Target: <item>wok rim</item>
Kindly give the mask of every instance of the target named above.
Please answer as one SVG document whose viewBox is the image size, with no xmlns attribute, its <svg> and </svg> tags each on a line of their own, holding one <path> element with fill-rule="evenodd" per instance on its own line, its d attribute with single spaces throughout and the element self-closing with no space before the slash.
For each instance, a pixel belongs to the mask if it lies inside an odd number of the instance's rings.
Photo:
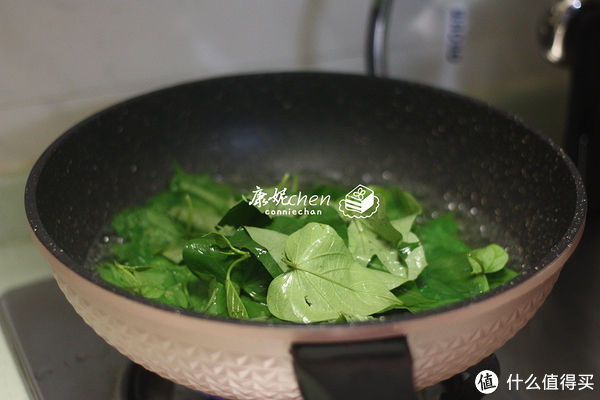
<svg viewBox="0 0 600 400">
<path fill-rule="evenodd" d="M 502 293 L 513 290 L 536 276 L 567 253 L 573 251 L 584 228 L 587 211 L 587 198 L 582 178 L 573 162 L 561 147 L 545 134 L 523 122 L 520 118 L 480 100 L 450 91 L 406 80 L 374 77 L 357 74 L 332 72 L 283 71 L 276 72 L 241 74 L 232 74 L 190 81 L 153 90 L 131 97 L 95 112 L 74 125 L 56 138 L 41 154 L 32 168 L 26 183 L 24 197 L 26 216 L 32 233 L 51 255 L 77 275 L 115 295 L 122 296 L 141 304 L 173 313 L 208 321 L 267 328 L 285 328 L 325 330 L 329 328 L 336 328 L 375 325 L 379 327 L 390 324 L 427 318 L 460 309 L 469 305 L 482 302 Z M 245 320 L 200 313 L 157 302 L 127 291 L 102 280 L 80 273 L 80 264 L 71 258 L 53 239 L 44 227 L 38 211 L 36 194 L 40 176 L 47 162 L 62 144 L 92 121 L 114 110 L 149 97 L 158 96 L 162 93 L 210 82 L 239 79 L 264 77 L 291 76 L 309 78 L 349 78 L 398 83 L 424 91 L 442 93 L 463 103 L 469 103 L 488 110 L 501 117 L 510 120 L 533 134 L 565 163 L 575 186 L 576 196 L 573 215 L 569 226 L 561 237 L 537 263 L 532 263 L 530 267 L 534 272 L 520 275 L 510 281 L 488 292 L 434 309 L 413 314 L 409 313 L 391 316 L 381 319 L 349 323 L 343 322 L 300 324 L 286 321 L 282 322 L 272 322 Z"/>
</svg>

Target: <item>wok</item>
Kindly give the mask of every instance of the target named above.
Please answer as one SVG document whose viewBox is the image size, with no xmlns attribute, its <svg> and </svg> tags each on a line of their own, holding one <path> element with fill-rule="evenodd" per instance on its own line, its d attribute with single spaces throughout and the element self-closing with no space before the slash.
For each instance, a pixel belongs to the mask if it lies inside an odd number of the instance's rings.
<svg viewBox="0 0 600 400">
<path fill-rule="evenodd" d="M 30 173 L 25 192 L 26 212 L 35 241 L 51 265 L 56 281 L 75 309 L 98 334 L 133 361 L 173 381 L 207 393 L 233 399 L 356 398 L 367 394 L 372 398 L 413 398 L 415 392 L 460 372 L 491 354 L 521 329 L 543 303 L 582 234 L 586 207 L 584 188 L 575 167 L 562 150 L 549 139 L 485 104 L 448 92 L 397 80 L 327 73 L 280 73 L 226 77 L 184 84 L 136 97 L 97 113 L 65 132 L 42 154 Z M 383 321 L 318 325 L 271 324 L 227 319 L 184 311 L 130 294 L 103 281 L 85 261 L 89 250 L 108 221 L 122 208 L 140 204 L 168 184 L 173 159 L 196 173 L 208 169 L 225 180 L 246 184 L 249 189 L 287 171 L 319 175 L 332 174 L 352 183 L 377 182 L 390 175 L 398 185 L 437 198 L 444 196 L 466 209 L 474 208 L 489 227 L 497 227 L 491 238 L 509 244 L 508 251 L 522 275 L 509 283 L 471 299 L 420 314 L 395 316 Z"/>
</svg>

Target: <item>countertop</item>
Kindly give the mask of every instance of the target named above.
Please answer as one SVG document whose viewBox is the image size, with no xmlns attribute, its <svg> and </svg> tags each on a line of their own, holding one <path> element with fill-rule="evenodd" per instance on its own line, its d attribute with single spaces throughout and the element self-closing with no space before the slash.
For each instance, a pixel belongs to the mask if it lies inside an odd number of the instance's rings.
<svg viewBox="0 0 600 400">
<path fill-rule="evenodd" d="M 35 247 L 30 236 L 24 210 L 23 199 L 24 189 L 28 171 L 14 173 L 0 176 L 0 295 L 11 289 L 40 280 L 46 279 L 51 276 L 50 268 L 40 253 Z M 29 400 L 30 398 L 24 385 L 5 337 L 4 333 L 0 328 L 0 400 Z"/>
</svg>

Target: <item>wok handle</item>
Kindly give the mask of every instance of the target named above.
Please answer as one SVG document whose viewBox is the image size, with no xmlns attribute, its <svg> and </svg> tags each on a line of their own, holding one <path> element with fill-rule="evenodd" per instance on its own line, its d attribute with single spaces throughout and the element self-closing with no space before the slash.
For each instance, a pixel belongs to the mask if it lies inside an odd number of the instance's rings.
<svg viewBox="0 0 600 400">
<path fill-rule="evenodd" d="M 293 344 L 291 351 L 294 361 L 294 366 L 300 389 L 305 400 L 345 400 L 349 399 L 410 400 L 418 399 L 413 387 L 412 360 L 405 336 L 395 338 L 345 343 Z"/>
<path fill-rule="evenodd" d="M 386 75 L 386 53 L 388 24 L 392 6 L 394 0 L 373 0 L 369 16 L 367 29 L 366 52 L 366 57 L 365 57 L 367 73 L 369 75 L 382 77 Z"/>
</svg>

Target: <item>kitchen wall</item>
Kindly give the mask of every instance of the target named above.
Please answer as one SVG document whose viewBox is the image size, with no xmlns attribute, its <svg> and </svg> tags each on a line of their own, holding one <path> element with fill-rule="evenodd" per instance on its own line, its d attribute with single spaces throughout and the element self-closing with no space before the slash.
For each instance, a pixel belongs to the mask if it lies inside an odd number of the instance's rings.
<svg viewBox="0 0 600 400">
<path fill-rule="evenodd" d="M 366 18 L 370 2 L 365 0 L 204 0 L 122 0 L 118 1 L 68 0 L 4 0 L 0 6 L 0 173 L 27 169 L 43 149 L 60 133 L 85 116 L 109 104 L 135 94 L 181 81 L 240 72 L 306 69 L 363 72 L 363 54 Z M 390 72 L 393 76 L 439 85 L 489 100 L 514 111 L 539 115 L 540 107 L 556 119 L 564 105 L 566 74 L 545 63 L 539 55 L 533 32 L 535 23 L 551 0 L 456 0 L 395 0 L 390 35 Z M 444 62 L 448 29 L 447 10 L 458 5 L 469 10 L 460 63 Z M 560 132 L 560 123 L 543 118 L 538 123 Z"/>
</svg>

